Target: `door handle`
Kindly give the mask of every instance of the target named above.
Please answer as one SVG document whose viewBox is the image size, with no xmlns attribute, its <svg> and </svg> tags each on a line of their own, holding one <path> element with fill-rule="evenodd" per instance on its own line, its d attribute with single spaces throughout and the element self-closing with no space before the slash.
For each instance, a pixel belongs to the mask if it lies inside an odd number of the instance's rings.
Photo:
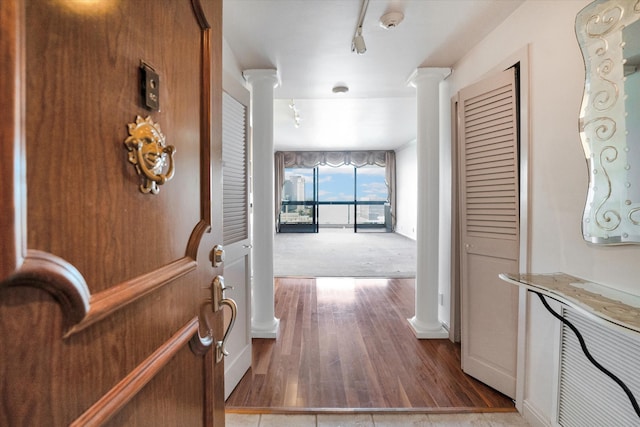
<svg viewBox="0 0 640 427">
<path fill-rule="evenodd" d="M 216 276 L 211 284 L 213 311 L 215 312 L 223 309 L 225 305 L 231 310 L 231 319 L 228 326 L 225 331 L 222 340 L 216 341 L 216 363 L 219 363 L 224 357 L 229 355 L 225 347 L 226 343 L 235 323 L 237 315 L 237 304 L 233 299 L 225 297 L 224 292 L 228 289 L 233 289 L 233 287 L 225 285 L 224 278 L 223 276 Z"/>
<path fill-rule="evenodd" d="M 197 354 L 204 354 L 214 341 L 215 342 L 216 354 L 216 363 L 221 362 L 225 356 L 229 355 L 225 347 L 226 343 L 235 323 L 237 316 L 237 304 L 232 298 L 226 298 L 224 294 L 225 290 L 232 289 L 233 287 L 225 285 L 223 276 L 218 275 L 213 280 L 210 286 L 211 297 L 206 299 L 200 306 L 200 320 L 206 327 L 206 336 L 202 336 L 199 329 L 190 342 L 190 346 L 193 352 Z M 222 340 L 216 340 L 209 322 L 208 309 L 215 313 L 221 310 L 226 306 L 231 310 L 231 319 L 223 335 Z"/>
</svg>

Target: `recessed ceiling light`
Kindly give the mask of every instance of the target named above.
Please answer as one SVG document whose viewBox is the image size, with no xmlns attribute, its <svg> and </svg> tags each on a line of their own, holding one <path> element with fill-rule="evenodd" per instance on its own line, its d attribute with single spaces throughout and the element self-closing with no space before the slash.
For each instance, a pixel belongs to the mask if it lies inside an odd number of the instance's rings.
<svg viewBox="0 0 640 427">
<path fill-rule="evenodd" d="M 335 93 L 346 93 L 350 90 L 349 89 L 346 85 L 338 85 L 334 87 L 333 86 L 332 92 Z"/>
</svg>

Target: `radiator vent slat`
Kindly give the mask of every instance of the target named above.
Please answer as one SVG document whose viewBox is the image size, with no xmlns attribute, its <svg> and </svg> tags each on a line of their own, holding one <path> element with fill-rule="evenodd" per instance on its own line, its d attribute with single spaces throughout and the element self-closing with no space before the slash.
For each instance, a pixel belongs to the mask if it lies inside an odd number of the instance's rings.
<svg viewBox="0 0 640 427">
<path fill-rule="evenodd" d="M 562 326 L 558 423 L 561 427 L 577 427 L 594 426 L 621 427 L 640 426 L 640 419 L 636 414 L 626 394 L 615 382 L 590 363 L 582 351 L 578 340 L 575 335 L 566 325 Z M 606 327 L 587 318 L 566 307 L 564 313 L 565 318 L 576 326 L 581 333 L 592 356 L 607 369 L 620 378 L 631 390 L 637 399 L 640 399 L 640 338 Z"/>
</svg>

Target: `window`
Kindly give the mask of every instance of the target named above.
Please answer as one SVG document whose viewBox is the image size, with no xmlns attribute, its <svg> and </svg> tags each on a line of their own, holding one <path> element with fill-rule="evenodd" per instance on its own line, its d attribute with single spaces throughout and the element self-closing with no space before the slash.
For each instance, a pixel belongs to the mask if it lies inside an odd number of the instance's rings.
<svg viewBox="0 0 640 427">
<path fill-rule="evenodd" d="M 388 204 L 388 187 L 385 182 L 385 169 L 374 165 L 368 165 L 356 169 L 355 175 L 356 179 L 356 211 L 357 227 L 362 228 L 381 226 L 385 226 L 387 220 Z"/>
<path fill-rule="evenodd" d="M 279 221 L 279 231 L 286 232 L 317 232 L 316 209 L 316 201 L 317 188 L 316 184 L 317 168 L 285 168 L 285 179 L 282 191 L 282 204 Z"/>
<path fill-rule="evenodd" d="M 351 228 L 357 231 L 362 229 L 379 228 L 387 229 L 390 225 L 390 219 L 388 215 L 388 187 L 385 182 L 385 168 L 373 165 L 358 167 L 344 165 L 339 167 L 319 166 L 312 168 L 285 168 L 284 183 L 282 189 L 282 203 L 279 221 L 279 232 L 318 232 L 318 227 L 329 228 Z"/>
</svg>

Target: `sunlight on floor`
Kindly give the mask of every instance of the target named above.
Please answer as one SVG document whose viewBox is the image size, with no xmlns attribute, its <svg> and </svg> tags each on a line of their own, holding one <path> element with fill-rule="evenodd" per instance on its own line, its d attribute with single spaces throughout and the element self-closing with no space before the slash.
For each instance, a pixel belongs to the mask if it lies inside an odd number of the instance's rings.
<svg viewBox="0 0 640 427">
<path fill-rule="evenodd" d="M 316 278 L 317 299 L 319 303 L 337 303 L 350 304 L 355 302 L 356 298 L 356 288 L 369 287 L 383 288 L 388 286 L 388 279 L 358 279 L 347 277 L 331 277 L 329 278 Z"/>
</svg>

